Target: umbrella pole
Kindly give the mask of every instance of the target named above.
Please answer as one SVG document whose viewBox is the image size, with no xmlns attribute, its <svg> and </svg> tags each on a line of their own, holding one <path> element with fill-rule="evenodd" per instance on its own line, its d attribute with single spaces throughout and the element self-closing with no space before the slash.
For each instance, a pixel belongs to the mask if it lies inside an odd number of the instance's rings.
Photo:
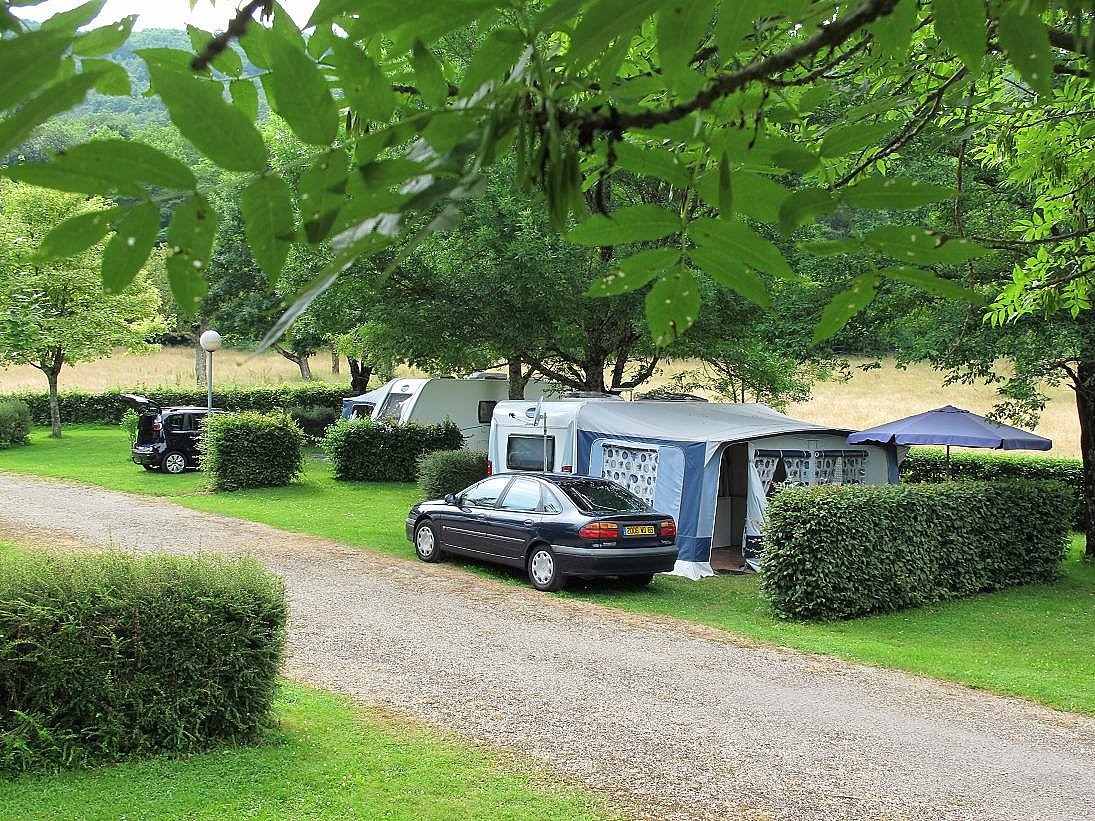
<svg viewBox="0 0 1095 821">
<path fill-rule="evenodd" d="M 946 477 L 949 481 L 951 477 L 951 459 L 950 446 L 949 443 L 946 447 Z"/>
</svg>

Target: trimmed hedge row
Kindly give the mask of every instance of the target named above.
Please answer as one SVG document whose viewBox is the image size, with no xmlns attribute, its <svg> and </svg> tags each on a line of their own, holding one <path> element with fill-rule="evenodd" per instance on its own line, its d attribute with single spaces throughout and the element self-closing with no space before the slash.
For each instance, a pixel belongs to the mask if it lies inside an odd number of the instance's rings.
<svg viewBox="0 0 1095 821">
<path fill-rule="evenodd" d="M 321 443 L 321 447 L 331 460 L 335 478 L 341 480 L 415 482 L 419 458 L 433 451 L 460 449 L 465 440 L 459 428 L 451 422 L 428 426 L 415 423 L 398 424 L 359 419 L 355 420 L 341 420 L 329 427 Z"/>
<path fill-rule="evenodd" d="M 115 389 L 99 393 L 65 392 L 59 395 L 60 416 L 64 423 L 119 423 L 128 406 L 121 398 L 122 392 L 144 395 L 164 406 L 206 406 L 207 396 L 205 388 L 196 387 L 170 387 Z M 320 406 L 340 409 L 343 397 L 348 393 L 345 387 L 324 384 L 241 387 L 228 386 L 213 391 L 214 406 L 231 411 L 251 411 L 266 412 L 291 408 Z M 0 396 L 0 400 L 17 399 L 28 404 L 34 423 L 42 425 L 49 425 L 48 393 L 27 392 Z"/>
<path fill-rule="evenodd" d="M 1074 496 L 1062 483 L 1003 480 L 994 482 L 962 482 L 868 486 L 829 486 L 784 490 L 771 499 L 768 507 L 761 590 L 779 615 L 803 620 L 848 618 L 881 611 L 890 611 L 1017 585 L 1054 579 L 1065 551 Z"/>
<path fill-rule="evenodd" d="M 418 483 L 423 499 L 440 499 L 451 493 L 455 494 L 472 484 L 487 477 L 487 453 L 483 451 L 453 450 L 443 450 L 421 456 L 418 462 Z"/>
<path fill-rule="evenodd" d="M 207 473 L 209 486 L 216 491 L 232 491 L 244 488 L 286 486 L 303 472 L 304 433 L 288 415 L 262 414 L 255 411 L 206 416 L 200 442 L 203 469 Z"/>
<path fill-rule="evenodd" d="M 1003 479 L 1046 480 L 1061 482 L 1073 488 L 1080 500 L 1083 494 L 1083 464 L 1079 459 L 1011 454 L 961 452 L 952 452 L 951 458 L 950 479 L 957 480 L 994 481 Z M 948 481 L 946 451 L 932 448 L 914 447 L 901 465 L 901 478 L 904 482 L 936 483 Z M 1082 505 L 1077 504 L 1072 522 L 1073 529 L 1084 530 L 1084 511 Z"/>
<path fill-rule="evenodd" d="M 0 557 L 0 769 L 9 771 L 92 765 L 136 755 L 194 753 L 219 743 L 249 741 L 267 726 L 284 647 L 287 604 L 283 582 L 253 560 L 229 561 L 207 556 L 192 558 L 157 556 L 137 558 L 111 554 L 43 558 L 21 554 Z"/>
<path fill-rule="evenodd" d="M 25 444 L 28 440 L 31 424 L 31 416 L 30 411 L 26 403 L 16 400 L 0 401 L 0 449 L 5 449 L 15 445 Z"/>
</svg>

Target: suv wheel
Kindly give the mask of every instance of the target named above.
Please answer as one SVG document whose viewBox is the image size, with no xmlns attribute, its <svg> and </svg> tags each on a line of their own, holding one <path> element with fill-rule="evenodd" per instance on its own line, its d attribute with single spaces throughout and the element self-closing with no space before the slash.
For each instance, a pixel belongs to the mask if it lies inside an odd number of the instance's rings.
<svg viewBox="0 0 1095 821">
<path fill-rule="evenodd" d="M 170 451 L 164 455 L 161 465 L 164 472 L 177 475 L 185 472 L 187 465 L 186 458 L 184 454 L 178 451 Z"/>
<path fill-rule="evenodd" d="M 440 561 L 442 557 L 442 551 L 435 527 L 430 521 L 426 520 L 421 523 L 415 531 L 414 538 L 415 550 L 418 558 L 425 562 L 432 563 Z"/>
<path fill-rule="evenodd" d="M 547 545 L 537 545 L 531 551 L 528 559 L 527 568 L 529 579 L 533 586 L 538 590 L 549 592 L 561 589 L 567 579 L 561 571 L 557 560 L 552 550 Z"/>
</svg>

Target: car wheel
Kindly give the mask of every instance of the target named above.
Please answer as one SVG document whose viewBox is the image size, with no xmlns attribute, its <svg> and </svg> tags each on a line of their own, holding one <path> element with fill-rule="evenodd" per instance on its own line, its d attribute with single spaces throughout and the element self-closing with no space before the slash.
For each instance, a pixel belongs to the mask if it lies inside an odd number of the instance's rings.
<svg viewBox="0 0 1095 821">
<path fill-rule="evenodd" d="M 425 562 L 433 563 L 441 560 L 443 554 L 436 528 L 431 521 L 427 520 L 419 524 L 414 533 L 414 539 L 415 551 L 419 559 Z"/>
<path fill-rule="evenodd" d="M 619 581 L 623 586 L 631 588 L 639 588 L 647 586 L 653 581 L 654 574 L 631 574 L 619 577 Z"/>
<path fill-rule="evenodd" d="M 558 590 L 564 586 L 566 579 L 565 575 L 561 572 L 557 559 L 553 551 L 547 545 L 538 545 L 533 548 L 529 556 L 527 566 L 528 575 L 531 583 L 538 590 L 549 592 Z"/>
<path fill-rule="evenodd" d="M 187 466 L 186 458 L 183 453 L 176 451 L 170 451 L 164 455 L 161 465 L 164 472 L 175 475 L 184 473 Z"/>
</svg>

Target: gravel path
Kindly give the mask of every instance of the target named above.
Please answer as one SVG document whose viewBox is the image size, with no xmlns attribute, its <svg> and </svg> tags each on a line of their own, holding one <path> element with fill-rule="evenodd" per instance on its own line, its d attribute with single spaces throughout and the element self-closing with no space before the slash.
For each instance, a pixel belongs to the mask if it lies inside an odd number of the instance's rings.
<svg viewBox="0 0 1095 821">
<path fill-rule="evenodd" d="M 851 819 L 1095 819 L 1095 720 L 909 675 L 740 641 L 706 628 L 632 615 L 486 580 L 443 565 L 429 566 L 370 554 L 326 541 L 119 493 L 0 474 L 0 538 L 37 528 L 96 545 L 112 545 L 132 551 L 251 553 L 286 578 L 292 602 L 288 674 L 298 679 L 400 710 L 472 739 L 539 759 L 548 772 L 559 772 L 618 797 L 628 813 L 642 818 Z"/>
</svg>

